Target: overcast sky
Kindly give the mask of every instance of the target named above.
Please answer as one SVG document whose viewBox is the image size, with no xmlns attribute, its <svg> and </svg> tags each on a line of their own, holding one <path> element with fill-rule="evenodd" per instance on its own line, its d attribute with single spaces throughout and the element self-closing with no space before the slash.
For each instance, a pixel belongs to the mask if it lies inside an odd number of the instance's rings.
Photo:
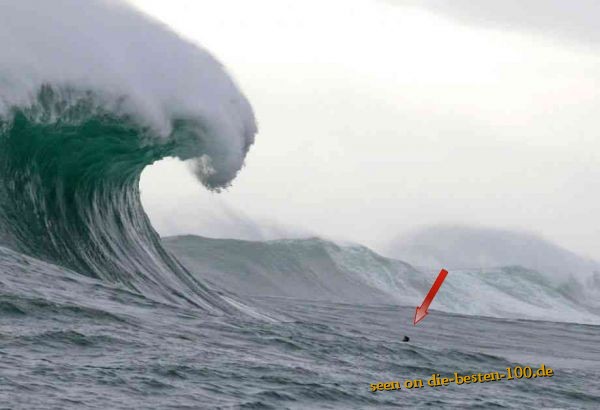
<svg viewBox="0 0 600 410">
<path fill-rule="evenodd" d="M 260 130 L 245 167 L 228 191 L 216 195 L 201 187 L 183 163 L 168 159 L 145 170 L 141 185 L 144 204 L 156 228 L 164 235 L 187 233 L 226 237 L 260 238 L 291 234 L 315 234 L 360 242 L 377 248 L 404 231 L 421 225 L 455 223 L 531 230 L 585 255 L 600 258 L 600 229 L 597 225 L 600 193 L 596 188 L 600 177 L 600 98 L 597 89 L 600 79 L 600 6 L 596 1 L 518 0 L 477 1 L 339 0 L 218 0 L 135 0 L 135 4 L 188 39 L 203 45 L 226 66 L 254 107 Z"/>
</svg>

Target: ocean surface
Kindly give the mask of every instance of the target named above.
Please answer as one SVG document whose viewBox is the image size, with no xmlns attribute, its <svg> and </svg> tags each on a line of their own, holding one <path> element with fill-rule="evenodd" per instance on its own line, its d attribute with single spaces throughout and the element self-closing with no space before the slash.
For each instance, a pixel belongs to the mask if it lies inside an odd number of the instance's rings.
<svg viewBox="0 0 600 410">
<path fill-rule="evenodd" d="M 30 258 L 5 248 L 0 248 L 0 363 L 0 407 L 14 409 L 210 409 L 214 408 L 283 409 L 447 408 L 596 408 L 600 407 L 600 326 L 464 316 L 434 311 L 416 327 L 411 324 L 415 308 L 395 305 L 369 305 L 302 301 L 289 298 L 252 298 L 251 303 L 265 312 L 277 312 L 276 319 L 254 320 L 245 315 L 212 315 L 195 308 L 162 304 L 126 289 Z M 515 365 L 538 367 L 543 363 L 554 370 L 553 378 L 506 380 L 477 384 L 371 392 L 370 383 L 416 379 L 427 380 L 434 372 L 443 376 L 501 371 Z M 405 334 L 410 337 L 410 342 L 401 342 Z"/>
</svg>

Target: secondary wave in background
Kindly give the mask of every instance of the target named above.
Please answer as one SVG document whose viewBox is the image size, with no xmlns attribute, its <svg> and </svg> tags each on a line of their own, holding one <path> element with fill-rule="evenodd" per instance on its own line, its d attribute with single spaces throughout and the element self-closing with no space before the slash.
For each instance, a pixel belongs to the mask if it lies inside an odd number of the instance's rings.
<svg viewBox="0 0 600 410">
<path fill-rule="evenodd" d="M 213 239 L 189 235 L 162 239 L 165 244 L 196 276 L 204 281 L 215 283 L 240 295 L 278 297 L 356 304 L 396 304 L 413 307 L 420 305 L 440 270 L 438 269 L 418 269 L 402 261 L 384 257 L 361 245 L 353 244 L 338 244 L 318 238 L 268 241 L 261 242 L 226 239 Z M 570 278 L 568 282 L 551 280 L 553 275 L 519 266 L 501 266 L 493 268 L 469 269 L 449 269 L 449 275 L 431 306 L 432 309 L 461 314 L 511 318 L 523 318 L 595 324 L 600 323 L 600 306 L 597 301 L 600 290 L 600 273 L 585 281 Z M 413 316 L 407 316 L 403 319 L 412 324 Z"/>
</svg>

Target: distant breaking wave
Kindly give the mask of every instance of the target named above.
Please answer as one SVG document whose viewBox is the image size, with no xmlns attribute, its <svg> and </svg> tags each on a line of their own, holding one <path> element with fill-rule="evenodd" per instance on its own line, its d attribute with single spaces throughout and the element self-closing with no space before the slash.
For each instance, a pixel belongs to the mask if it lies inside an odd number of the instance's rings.
<svg viewBox="0 0 600 410">
<path fill-rule="evenodd" d="M 75 270 L 83 274 L 122 285 L 161 301 L 172 303 L 188 303 L 212 311 L 234 311 L 231 303 L 196 279 L 163 248 L 141 205 L 138 185 L 141 172 L 145 167 L 162 158 L 171 156 L 190 161 L 200 182 L 213 191 L 228 186 L 241 167 L 256 132 L 254 117 L 250 105 L 216 60 L 202 49 L 183 40 L 165 28 L 120 3 L 104 1 L 87 1 L 84 8 L 77 0 L 59 0 L 47 3 L 28 0 L 11 3 L 0 2 L 0 44 L 3 48 L 0 63 L 0 228 L 3 242 L 22 252 Z"/>
<path fill-rule="evenodd" d="M 162 239 L 166 246 L 199 278 L 234 291 L 239 295 L 296 298 L 310 300 L 332 301 L 354 304 L 396 304 L 415 307 L 421 304 L 439 270 L 418 270 L 405 262 L 384 257 L 361 245 L 341 245 L 318 238 L 267 241 L 263 242 L 226 239 L 213 239 L 187 235 Z M 597 300 L 600 293 L 600 273 L 587 283 L 571 278 L 568 283 L 554 283 L 546 272 L 539 272 L 518 266 L 464 270 L 449 269 L 449 274 L 430 308 L 460 314 L 510 318 L 522 318 L 596 324 L 600 323 L 600 305 Z M 405 317 L 410 324 L 412 317 Z"/>
</svg>

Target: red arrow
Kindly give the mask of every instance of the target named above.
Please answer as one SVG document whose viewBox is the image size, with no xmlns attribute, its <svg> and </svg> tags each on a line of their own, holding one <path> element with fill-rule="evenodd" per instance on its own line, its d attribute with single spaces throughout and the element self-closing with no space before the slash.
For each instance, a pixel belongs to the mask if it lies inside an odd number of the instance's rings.
<svg viewBox="0 0 600 410">
<path fill-rule="evenodd" d="M 442 284 L 446 277 L 448 273 L 445 269 L 442 269 L 439 274 L 425 298 L 421 306 L 417 307 L 415 313 L 414 321 L 414 325 L 415 325 L 426 317 L 428 313 L 428 309 L 435 296 Z"/>
</svg>

